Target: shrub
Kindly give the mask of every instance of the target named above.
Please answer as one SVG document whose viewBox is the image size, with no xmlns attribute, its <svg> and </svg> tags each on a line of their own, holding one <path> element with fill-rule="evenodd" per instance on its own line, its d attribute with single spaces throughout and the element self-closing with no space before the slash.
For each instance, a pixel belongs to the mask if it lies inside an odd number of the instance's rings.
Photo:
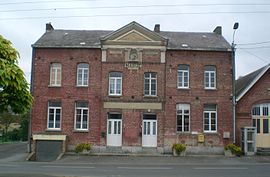
<svg viewBox="0 0 270 177">
<path fill-rule="evenodd" d="M 181 143 L 175 143 L 174 145 L 173 143 L 172 150 L 173 151 L 175 151 L 177 155 L 178 155 L 182 154 L 180 153 L 186 150 L 186 145 Z"/>
<path fill-rule="evenodd" d="M 80 153 L 84 151 L 84 150 L 89 151 L 91 150 L 92 146 L 90 143 L 80 143 L 76 145 L 75 150 L 76 153 Z"/>
<path fill-rule="evenodd" d="M 238 156 L 239 156 L 243 153 L 242 152 L 240 147 L 235 145 L 236 144 L 228 144 L 227 147 L 226 145 L 224 149 L 227 150 L 231 151 L 233 155 L 234 154 Z"/>
</svg>

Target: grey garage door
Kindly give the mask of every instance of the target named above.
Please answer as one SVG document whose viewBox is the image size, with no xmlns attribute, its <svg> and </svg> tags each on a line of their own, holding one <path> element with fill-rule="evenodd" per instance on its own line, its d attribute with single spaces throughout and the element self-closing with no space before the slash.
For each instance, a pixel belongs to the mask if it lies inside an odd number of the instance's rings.
<svg viewBox="0 0 270 177">
<path fill-rule="evenodd" d="M 62 151 L 62 141 L 57 141 L 41 140 L 37 140 L 36 145 L 36 161 L 51 161 L 56 160 L 56 159 Z"/>
</svg>

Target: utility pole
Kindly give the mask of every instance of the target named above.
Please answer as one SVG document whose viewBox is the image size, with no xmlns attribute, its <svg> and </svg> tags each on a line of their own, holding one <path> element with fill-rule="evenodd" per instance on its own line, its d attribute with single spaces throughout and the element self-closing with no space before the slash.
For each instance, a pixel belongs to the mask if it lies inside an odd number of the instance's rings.
<svg viewBox="0 0 270 177">
<path fill-rule="evenodd" d="M 233 27 L 234 32 L 233 33 L 233 38 L 231 46 L 231 50 L 232 54 L 231 53 L 232 67 L 232 96 L 233 112 L 233 143 L 237 142 L 236 141 L 236 100 L 235 83 L 236 85 L 235 80 L 235 74 L 236 70 L 235 63 L 235 53 L 236 47 L 235 49 L 236 44 L 234 43 L 234 39 L 235 33 L 239 26 L 239 24 L 240 23 L 236 22 Z"/>
</svg>

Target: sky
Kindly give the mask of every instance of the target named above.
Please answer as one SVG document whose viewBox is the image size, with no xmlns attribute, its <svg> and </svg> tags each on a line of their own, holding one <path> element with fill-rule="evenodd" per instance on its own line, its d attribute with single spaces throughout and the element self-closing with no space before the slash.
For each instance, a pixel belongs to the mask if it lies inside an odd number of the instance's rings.
<svg viewBox="0 0 270 177">
<path fill-rule="evenodd" d="M 50 22 L 55 29 L 94 30 L 116 30 L 133 21 L 137 22 L 149 29 L 153 30 L 155 24 L 160 24 L 162 31 L 201 32 L 212 32 L 216 26 L 222 26 L 222 34 L 230 44 L 233 40 L 233 26 L 235 22 L 239 22 L 239 28 L 235 31 L 234 42 L 236 45 L 236 78 L 240 77 L 260 68 L 270 63 L 270 0 L 172 0 L 168 1 L 162 0 L 8 0 L 0 0 L 0 35 L 11 41 L 20 54 L 19 66 L 24 70 L 28 82 L 30 81 L 32 49 L 31 45 L 35 43 L 45 32 L 45 24 Z"/>
</svg>

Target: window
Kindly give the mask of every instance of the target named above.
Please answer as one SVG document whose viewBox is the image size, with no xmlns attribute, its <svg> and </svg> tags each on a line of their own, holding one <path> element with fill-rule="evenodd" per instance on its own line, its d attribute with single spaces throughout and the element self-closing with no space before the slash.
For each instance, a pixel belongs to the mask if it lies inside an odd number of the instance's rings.
<svg viewBox="0 0 270 177">
<path fill-rule="evenodd" d="M 52 63 L 50 67 L 50 86 L 61 86 L 61 64 L 59 63 Z"/>
<path fill-rule="evenodd" d="M 178 68 L 178 80 L 177 87 L 180 88 L 189 88 L 189 66 L 187 65 L 179 65 Z"/>
<path fill-rule="evenodd" d="M 89 69 L 89 65 L 85 63 L 81 63 L 77 65 L 77 86 L 88 86 L 88 81 Z"/>
<path fill-rule="evenodd" d="M 50 101 L 49 103 L 48 110 L 48 129 L 59 129 L 60 131 L 61 115 L 61 102 L 54 102 Z"/>
<path fill-rule="evenodd" d="M 150 73 L 145 73 L 144 76 L 144 95 L 147 96 L 156 96 L 157 86 L 157 80 L 156 75 L 157 77 L 156 73 L 154 73 L 148 72 Z"/>
<path fill-rule="evenodd" d="M 204 132 L 216 132 L 217 130 L 217 114 L 216 105 L 214 104 L 208 104 L 204 106 Z"/>
<path fill-rule="evenodd" d="M 205 89 L 215 89 L 216 87 L 216 70 L 215 66 L 205 66 L 205 69 L 204 76 L 205 74 L 204 78 L 205 82 L 204 86 L 205 84 Z"/>
<path fill-rule="evenodd" d="M 189 132 L 190 118 L 190 105 L 188 104 L 177 104 L 176 107 L 177 123 L 177 132 Z"/>
<path fill-rule="evenodd" d="M 88 102 L 76 102 L 75 111 L 75 129 L 78 130 L 88 130 Z"/>
<path fill-rule="evenodd" d="M 109 75 L 109 95 L 115 95 L 117 96 L 122 95 L 122 73 L 118 72 L 111 72 Z"/>
<path fill-rule="evenodd" d="M 253 122 L 253 126 L 257 128 L 257 134 L 268 134 L 269 132 L 269 122 L 270 116 L 269 118 L 270 112 L 269 114 L 270 107 L 270 103 L 262 103 L 264 104 L 259 104 L 254 106 L 251 111 Z M 262 131 L 261 129 L 262 127 Z"/>
</svg>

